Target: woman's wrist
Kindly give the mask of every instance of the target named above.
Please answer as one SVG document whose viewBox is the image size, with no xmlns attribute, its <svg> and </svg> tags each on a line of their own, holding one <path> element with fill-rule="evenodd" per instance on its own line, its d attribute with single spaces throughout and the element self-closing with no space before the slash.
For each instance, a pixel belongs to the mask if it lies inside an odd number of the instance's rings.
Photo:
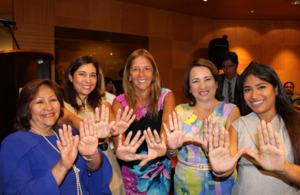
<svg viewBox="0 0 300 195">
<path fill-rule="evenodd" d="M 82 157 L 84 160 L 89 162 L 92 161 L 97 157 L 98 153 L 98 149 L 97 147 L 96 153 L 94 155 L 90 156 L 83 156 L 82 154 Z"/>
<path fill-rule="evenodd" d="M 228 172 L 221 173 L 217 173 L 212 170 L 213 175 L 217 177 L 222 177 Z"/>
</svg>

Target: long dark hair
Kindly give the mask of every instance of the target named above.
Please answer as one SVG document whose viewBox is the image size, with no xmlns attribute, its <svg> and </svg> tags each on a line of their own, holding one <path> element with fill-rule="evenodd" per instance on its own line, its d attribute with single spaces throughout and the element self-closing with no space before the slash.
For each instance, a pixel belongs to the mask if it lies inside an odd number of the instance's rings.
<svg viewBox="0 0 300 195">
<path fill-rule="evenodd" d="M 277 88 L 277 93 L 276 97 L 275 102 L 276 113 L 280 115 L 284 122 L 291 142 L 294 159 L 295 164 L 299 165 L 300 161 L 299 148 L 300 135 L 299 131 L 300 123 L 300 112 L 296 110 L 290 101 L 284 89 L 278 76 L 274 70 L 270 66 L 263 64 L 256 64 L 246 69 L 241 75 L 239 79 L 239 86 L 242 92 L 246 78 L 250 75 L 253 75 L 260 79 L 269 83 L 273 86 L 274 89 Z M 241 93 L 242 97 L 242 107 L 241 112 L 243 116 L 251 112 L 253 112 L 246 103 L 244 99 L 244 95 L 245 94 Z"/>
<path fill-rule="evenodd" d="M 61 92 L 59 90 L 52 81 L 48 80 L 33 80 L 25 85 L 22 90 L 19 96 L 17 104 L 17 109 L 14 127 L 15 132 L 16 131 L 21 130 L 26 131 L 30 130 L 30 125 L 29 121 L 31 120 L 32 115 L 30 107 L 30 104 L 34 99 L 39 89 L 42 85 L 45 85 L 51 88 L 54 92 L 60 104 L 60 113 L 59 117 L 63 116 L 63 100 Z"/>
<path fill-rule="evenodd" d="M 75 89 L 74 88 L 73 84 L 69 79 L 69 74 L 73 77 L 76 70 L 83 65 L 85 65 L 91 63 L 93 64 L 96 70 L 97 77 L 97 81 L 95 89 L 88 95 L 87 100 L 87 104 L 93 108 L 94 110 L 96 107 L 100 107 L 101 103 L 101 98 L 105 95 L 104 93 L 100 94 L 101 82 L 101 77 L 97 60 L 89 56 L 81 56 L 77 58 L 69 65 L 64 75 L 63 86 L 62 85 L 63 91 L 62 89 L 64 100 L 68 103 L 78 112 L 80 111 L 81 105 L 78 105 L 76 98 L 78 95 Z"/>
<path fill-rule="evenodd" d="M 220 101 L 224 100 L 224 97 L 222 97 L 221 90 L 222 89 L 221 82 L 221 78 L 219 74 L 218 70 L 214 64 L 211 61 L 204 59 L 199 58 L 199 59 L 194 60 L 187 68 L 184 77 L 182 87 L 185 96 L 188 99 L 193 101 L 188 104 L 191 106 L 195 106 L 196 102 L 196 100 L 192 93 L 190 93 L 190 73 L 193 67 L 205 67 L 209 69 L 210 70 L 215 81 L 217 86 L 215 97 L 218 101 Z"/>
</svg>

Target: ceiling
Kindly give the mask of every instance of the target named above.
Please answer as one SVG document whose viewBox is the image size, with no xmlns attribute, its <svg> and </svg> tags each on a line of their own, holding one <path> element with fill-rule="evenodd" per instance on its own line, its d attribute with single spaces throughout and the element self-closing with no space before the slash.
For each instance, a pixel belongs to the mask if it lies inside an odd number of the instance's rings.
<svg viewBox="0 0 300 195">
<path fill-rule="evenodd" d="M 202 0 L 119 0 L 119 1 L 152 7 L 171 11 L 199 17 L 214 19 L 254 19 L 277 20 L 300 20 L 300 5 L 294 5 L 291 3 L 295 0 L 208 0 L 205 2 Z M 251 10 L 256 10 L 252 14 Z"/>
<path fill-rule="evenodd" d="M 294 5 L 291 3 L 295 0 L 208 0 L 205 2 L 202 0 L 119 0 L 119 1 L 152 7 L 171 11 L 205 18 L 216 19 L 255 19 L 278 20 L 300 20 L 300 5 Z M 0 15 L 12 15 L 13 10 L 12 5 L 13 5 L 12 0 L 0 0 Z M 251 10 L 256 10 L 252 14 Z"/>
</svg>

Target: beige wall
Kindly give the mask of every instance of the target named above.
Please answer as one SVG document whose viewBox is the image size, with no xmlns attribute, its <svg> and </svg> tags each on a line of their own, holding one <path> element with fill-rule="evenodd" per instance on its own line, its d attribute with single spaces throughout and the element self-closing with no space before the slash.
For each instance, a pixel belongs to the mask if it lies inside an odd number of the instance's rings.
<svg viewBox="0 0 300 195">
<path fill-rule="evenodd" d="M 54 54 L 54 26 L 88 29 L 137 35 L 149 36 L 149 49 L 158 64 L 164 86 L 173 90 L 176 96 L 176 104 L 180 103 L 187 102 L 181 90 L 181 84 L 186 66 L 196 57 L 206 57 L 209 41 L 214 38 L 220 38 L 224 34 L 228 35 L 230 50 L 237 52 L 240 63 L 238 71 L 242 70 L 253 60 L 270 65 L 274 68 L 283 82 L 290 80 L 295 83 L 295 91 L 300 92 L 300 79 L 298 79 L 300 72 L 300 21 L 244 20 L 211 20 L 148 7 L 111 0 L 46 0 L 42 1 L 28 0 L 14 0 L 14 19 L 17 23 L 16 37 L 21 48 L 40 50 Z"/>
</svg>

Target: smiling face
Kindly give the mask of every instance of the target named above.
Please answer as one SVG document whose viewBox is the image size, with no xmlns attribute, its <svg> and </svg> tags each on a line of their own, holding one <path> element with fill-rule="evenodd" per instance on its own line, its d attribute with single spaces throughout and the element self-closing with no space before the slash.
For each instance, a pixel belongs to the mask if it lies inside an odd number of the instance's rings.
<svg viewBox="0 0 300 195">
<path fill-rule="evenodd" d="M 208 102 L 214 100 L 217 88 L 217 85 L 215 80 L 211 72 L 208 68 L 200 66 L 201 67 L 194 67 L 191 69 L 190 76 L 189 84 L 190 86 L 190 90 L 194 97 L 195 97 L 196 101 L 203 102 Z"/>
<path fill-rule="evenodd" d="M 52 128 L 58 119 L 60 115 L 60 110 L 61 106 L 56 96 L 54 91 L 48 86 L 42 84 L 39 88 L 35 97 L 32 101 L 29 106 L 31 111 L 31 118 L 29 122 L 32 127 L 42 132 L 44 132 Z"/>
<path fill-rule="evenodd" d="M 225 60 L 222 64 L 222 70 L 223 70 L 226 77 L 229 81 L 233 79 L 237 73 L 237 65 L 230 60 L 228 59 L 229 60 Z"/>
<path fill-rule="evenodd" d="M 248 106 L 258 115 L 260 119 L 268 120 L 272 118 L 276 113 L 275 104 L 275 100 L 277 93 L 277 89 L 274 89 L 272 85 L 269 83 L 260 79 L 257 77 L 251 74 L 246 79 L 244 85 L 243 94 L 244 92 L 244 98 Z"/>
<path fill-rule="evenodd" d="M 75 90 L 79 96 L 81 100 L 85 100 L 86 97 L 95 89 L 97 82 L 97 76 L 96 69 L 93 64 L 94 63 L 89 63 L 81 66 L 75 71 L 73 77 L 70 73 L 69 75 L 69 79 L 73 84 L 73 86 Z"/>
<path fill-rule="evenodd" d="M 153 76 L 153 68 L 149 60 L 148 61 L 145 57 L 139 56 L 141 57 L 137 57 L 134 61 L 133 59 L 132 64 L 130 68 L 130 74 L 129 79 L 132 80 L 133 86 L 136 92 L 137 91 L 141 91 L 150 90 L 150 86 Z"/>
</svg>

